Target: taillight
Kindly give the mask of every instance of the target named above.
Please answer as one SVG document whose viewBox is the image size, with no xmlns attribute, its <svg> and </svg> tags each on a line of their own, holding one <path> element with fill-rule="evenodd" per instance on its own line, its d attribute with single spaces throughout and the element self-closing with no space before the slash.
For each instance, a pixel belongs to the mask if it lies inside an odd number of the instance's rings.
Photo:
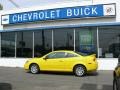
<svg viewBox="0 0 120 90">
<path fill-rule="evenodd" d="M 96 58 L 94 58 L 93 61 L 96 61 Z"/>
<path fill-rule="evenodd" d="M 91 56 L 93 57 L 93 61 L 96 61 L 96 54 L 92 54 Z"/>
</svg>

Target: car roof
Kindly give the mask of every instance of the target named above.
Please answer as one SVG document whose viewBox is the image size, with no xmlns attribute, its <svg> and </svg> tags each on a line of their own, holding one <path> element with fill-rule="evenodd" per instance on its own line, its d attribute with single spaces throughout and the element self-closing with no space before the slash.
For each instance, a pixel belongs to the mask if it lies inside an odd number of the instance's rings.
<svg viewBox="0 0 120 90">
<path fill-rule="evenodd" d="M 59 51 L 68 52 L 75 52 L 71 50 L 56 50 L 52 52 L 61 52 Z"/>
</svg>

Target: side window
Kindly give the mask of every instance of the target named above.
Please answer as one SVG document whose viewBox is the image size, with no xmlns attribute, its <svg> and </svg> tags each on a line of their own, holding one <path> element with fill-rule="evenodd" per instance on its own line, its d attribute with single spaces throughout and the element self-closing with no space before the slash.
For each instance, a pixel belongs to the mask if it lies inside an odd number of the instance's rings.
<svg viewBox="0 0 120 90">
<path fill-rule="evenodd" d="M 56 57 L 56 53 L 52 53 L 50 54 L 47 56 L 45 56 L 49 59 L 54 58 Z"/>
<path fill-rule="evenodd" d="M 55 52 L 50 54 L 46 57 L 49 59 L 56 58 L 64 58 L 65 56 L 65 52 Z"/>
<path fill-rule="evenodd" d="M 71 53 L 67 53 L 66 57 L 77 57 L 77 55 Z"/>
</svg>

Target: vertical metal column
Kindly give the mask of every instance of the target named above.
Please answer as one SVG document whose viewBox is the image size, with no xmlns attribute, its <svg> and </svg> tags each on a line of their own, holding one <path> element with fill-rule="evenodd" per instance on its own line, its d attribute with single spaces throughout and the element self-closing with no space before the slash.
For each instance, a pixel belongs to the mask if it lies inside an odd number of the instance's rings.
<svg viewBox="0 0 120 90">
<path fill-rule="evenodd" d="M 97 26 L 97 49 L 98 55 L 97 53 L 99 59 L 99 30 Z"/>
<path fill-rule="evenodd" d="M 1 49 L 1 32 L 0 34 L 0 58 L 2 53 L 1 52 L 2 52 Z"/>
<path fill-rule="evenodd" d="M 33 59 L 34 57 L 34 30 L 33 32 L 33 49 L 32 52 L 33 50 L 32 54 Z"/>
<path fill-rule="evenodd" d="M 92 4 L 93 4 L 93 0 L 92 0 Z"/>
<path fill-rule="evenodd" d="M 54 38 L 53 40 L 54 34 L 53 29 L 52 31 L 52 51 L 54 51 Z"/>
<path fill-rule="evenodd" d="M 75 28 L 74 31 L 74 52 L 75 50 L 75 44 L 76 46 L 75 42 L 76 44 L 75 39 Z"/>
<path fill-rule="evenodd" d="M 17 55 L 17 32 L 15 32 L 15 59 Z"/>
</svg>

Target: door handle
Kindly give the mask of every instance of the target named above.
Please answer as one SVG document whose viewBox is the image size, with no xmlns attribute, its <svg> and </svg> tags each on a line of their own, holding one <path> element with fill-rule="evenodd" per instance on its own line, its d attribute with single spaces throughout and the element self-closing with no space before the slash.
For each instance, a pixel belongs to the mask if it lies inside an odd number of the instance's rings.
<svg viewBox="0 0 120 90">
<path fill-rule="evenodd" d="M 93 63 L 89 63 L 87 64 L 91 64 Z"/>
</svg>

